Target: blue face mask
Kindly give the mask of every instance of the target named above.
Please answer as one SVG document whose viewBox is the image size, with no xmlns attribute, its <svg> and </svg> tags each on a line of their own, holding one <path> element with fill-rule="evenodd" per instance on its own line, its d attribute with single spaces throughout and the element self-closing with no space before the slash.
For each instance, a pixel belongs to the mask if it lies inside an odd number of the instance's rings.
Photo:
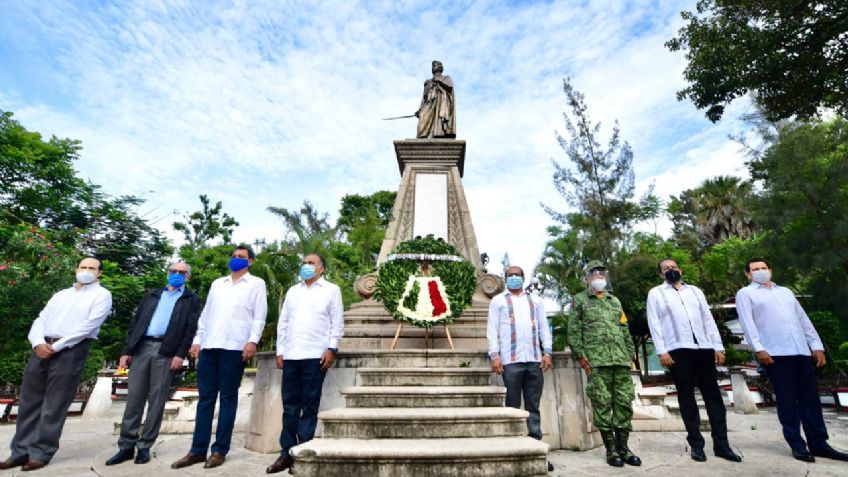
<svg viewBox="0 0 848 477">
<path fill-rule="evenodd" d="M 236 272 L 245 269 L 249 264 L 249 260 L 242 258 L 234 257 L 229 260 L 229 267 L 231 271 Z"/>
<path fill-rule="evenodd" d="M 315 270 L 315 266 L 311 264 L 303 264 L 300 269 L 299 273 L 300 277 L 306 280 L 313 278 L 316 274 Z"/>
<path fill-rule="evenodd" d="M 178 273 L 173 273 L 168 276 L 168 284 L 174 288 L 178 288 L 184 285 L 186 281 L 186 276 Z"/>
<path fill-rule="evenodd" d="M 506 282 L 508 289 L 513 290 L 517 290 L 522 288 L 524 281 L 523 277 L 514 275 L 507 277 Z"/>
</svg>

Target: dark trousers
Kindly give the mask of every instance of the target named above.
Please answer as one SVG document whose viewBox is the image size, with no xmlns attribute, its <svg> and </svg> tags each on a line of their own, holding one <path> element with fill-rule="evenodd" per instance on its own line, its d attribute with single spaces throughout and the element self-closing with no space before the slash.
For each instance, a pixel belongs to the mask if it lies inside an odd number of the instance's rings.
<svg viewBox="0 0 848 477">
<path fill-rule="evenodd" d="M 767 375 L 773 386 L 776 397 L 778 417 L 782 427 L 785 440 L 793 450 L 806 450 L 808 444 L 811 451 L 826 449 L 828 436 L 822 413 L 822 409 L 815 376 L 813 362 L 811 356 L 773 356 L 774 364 L 765 367 Z M 799 432 L 802 424 L 808 442 L 806 443 Z"/>
<path fill-rule="evenodd" d="M 726 411 L 718 384 L 715 360 L 715 351 L 711 349 L 676 349 L 669 352 L 674 362 L 670 370 L 676 386 L 681 416 L 684 422 L 687 432 L 687 441 L 692 448 L 704 449 L 705 441 L 700 431 L 700 415 L 694 393 L 696 385 L 700 391 L 704 401 L 710 424 L 714 449 L 723 449 L 729 446 L 727 434 Z"/>
<path fill-rule="evenodd" d="M 288 455 L 291 448 L 299 444 L 305 443 L 313 438 L 318 420 L 317 418 L 325 372 L 321 370 L 320 359 L 304 359 L 302 360 L 284 360 L 282 386 L 283 414 L 282 431 L 280 437 L 281 455 Z"/>
<path fill-rule="evenodd" d="M 210 443 L 212 426 L 216 401 L 220 394 L 220 400 L 215 441 L 211 447 L 211 451 L 226 455 L 229 451 L 238 403 L 238 392 L 244 369 L 242 351 L 218 349 L 203 349 L 200 354 L 197 365 L 199 396 L 194 432 L 190 453 L 205 455 Z"/>
<path fill-rule="evenodd" d="M 15 435 L 11 442 L 12 459 L 28 458 L 48 463 L 59 448 L 59 443 L 68 409 L 76 394 L 92 340 L 83 341 L 72 347 L 60 351 L 47 360 L 40 359 L 32 352 L 24 373 Z"/>
<path fill-rule="evenodd" d="M 529 414 L 527 423 L 528 435 L 536 439 L 542 439 L 539 408 L 544 382 L 543 373 L 539 362 L 524 362 L 504 365 L 503 379 L 506 390 L 506 406 L 520 409 L 523 396 L 524 408 Z"/>
<path fill-rule="evenodd" d="M 170 369 L 172 358 L 159 355 L 161 342 L 143 340 L 138 346 L 136 352 L 133 356 L 129 376 L 127 400 L 121 425 L 120 436 L 118 443 L 120 449 L 131 449 L 136 446 L 140 449 L 151 448 L 158 436 L 161 425 L 164 408 L 168 399 L 173 373 Z M 141 435 L 139 435 L 145 404 L 147 402 L 147 413 Z"/>
</svg>

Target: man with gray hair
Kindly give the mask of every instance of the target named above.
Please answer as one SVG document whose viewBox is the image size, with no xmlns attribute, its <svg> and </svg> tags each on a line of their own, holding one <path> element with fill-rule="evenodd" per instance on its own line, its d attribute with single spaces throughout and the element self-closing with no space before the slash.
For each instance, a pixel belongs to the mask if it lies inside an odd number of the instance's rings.
<svg viewBox="0 0 848 477">
<path fill-rule="evenodd" d="M 130 323 L 118 367 L 119 371 L 132 365 L 129 377 L 127 401 L 121 425 L 118 453 L 106 461 L 106 465 L 115 465 L 135 457 L 135 464 L 144 464 L 150 461 L 150 449 L 158 437 L 165 405 L 168 398 L 174 372 L 181 367 L 194 337 L 201 310 L 201 299 L 184 285 L 191 275 L 191 266 L 179 260 L 168 267 L 167 286 L 150 290 L 143 296 Z M 149 406 L 142 430 L 141 425 L 145 402 Z M 139 452 L 134 455 L 136 446 Z"/>
</svg>

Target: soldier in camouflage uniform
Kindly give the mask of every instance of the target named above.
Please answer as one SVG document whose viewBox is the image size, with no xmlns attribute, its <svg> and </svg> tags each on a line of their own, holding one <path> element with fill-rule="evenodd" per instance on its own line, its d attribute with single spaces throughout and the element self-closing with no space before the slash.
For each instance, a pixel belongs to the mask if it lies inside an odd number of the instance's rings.
<svg viewBox="0 0 848 477">
<path fill-rule="evenodd" d="M 588 263 L 586 280 L 588 288 L 574 297 L 572 313 L 568 323 L 568 342 L 574 357 L 586 373 L 588 382 L 587 394 L 592 404 L 594 425 L 601 433 L 606 450 L 607 464 L 621 468 L 625 463 L 636 466 L 641 465 L 641 460 L 631 452 L 628 446 L 628 439 L 631 428 L 632 404 L 634 397 L 634 388 L 630 374 L 630 364 L 633 358 L 633 348 L 625 314 L 618 299 L 607 291 L 606 269 L 601 262 L 594 260 Z"/>
</svg>

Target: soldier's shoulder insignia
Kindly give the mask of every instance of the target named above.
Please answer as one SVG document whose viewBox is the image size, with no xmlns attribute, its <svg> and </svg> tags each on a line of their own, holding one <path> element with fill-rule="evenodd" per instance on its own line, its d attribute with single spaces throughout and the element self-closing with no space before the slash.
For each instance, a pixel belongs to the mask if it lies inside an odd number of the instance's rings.
<svg viewBox="0 0 848 477">
<path fill-rule="evenodd" d="M 619 320 L 622 325 L 627 324 L 628 322 L 627 318 L 624 312 L 622 311 L 620 315 L 620 319 Z"/>
</svg>

